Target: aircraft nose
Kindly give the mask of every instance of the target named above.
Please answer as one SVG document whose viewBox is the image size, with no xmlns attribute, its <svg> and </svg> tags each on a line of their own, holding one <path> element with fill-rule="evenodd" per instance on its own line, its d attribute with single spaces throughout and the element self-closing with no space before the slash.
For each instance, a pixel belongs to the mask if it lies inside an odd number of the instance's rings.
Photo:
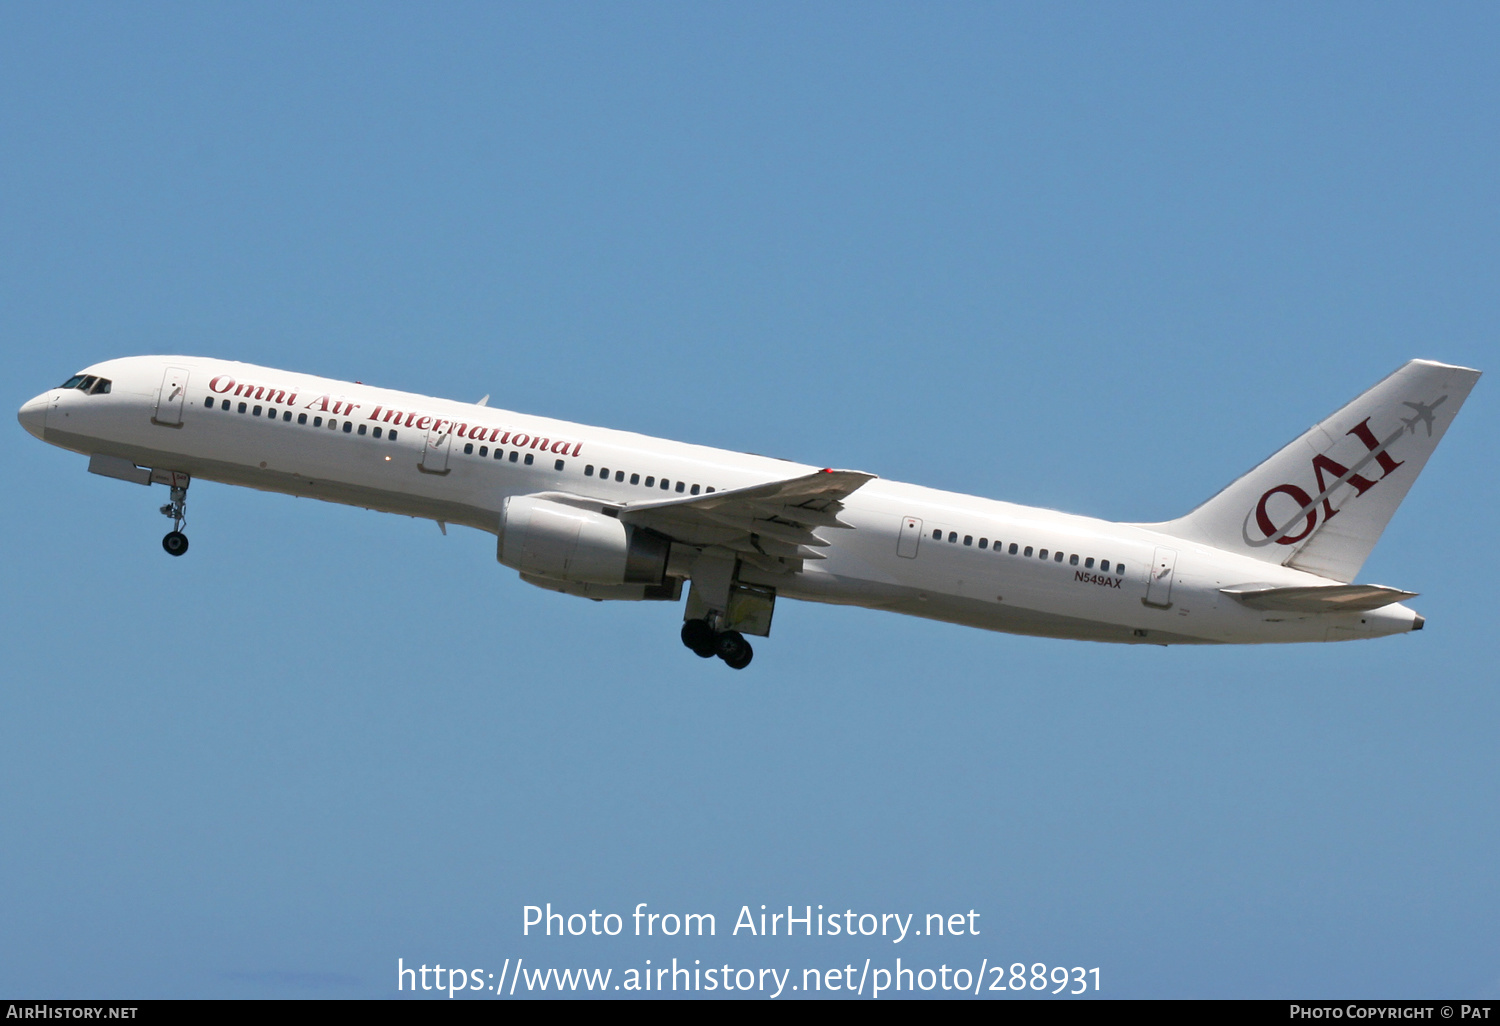
<svg viewBox="0 0 1500 1026">
<path fill-rule="evenodd" d="M 39 439 L 44 439 L 46 416 L 50 401 L 48 395 L 44 394 L 29 401 L 21 407 L 18 413 L 18 420 L 27 431 Z"/>
</svg>

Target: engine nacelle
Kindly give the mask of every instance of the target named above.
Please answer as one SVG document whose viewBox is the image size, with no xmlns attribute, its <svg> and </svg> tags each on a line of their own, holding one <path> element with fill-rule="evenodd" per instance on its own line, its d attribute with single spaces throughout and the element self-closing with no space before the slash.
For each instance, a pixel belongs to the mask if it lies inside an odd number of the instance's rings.
<svg viewBox="0 0 1500 1026">
<path fill-rule="evenodd" d="M 498 561 L 527 575 L 561 581 L 605 585 L 663 585 L 671 542 L 667 539 L 603 514 L 532 496 L 518 496 L 507 499 L 502 506 Z"/>
</svg>

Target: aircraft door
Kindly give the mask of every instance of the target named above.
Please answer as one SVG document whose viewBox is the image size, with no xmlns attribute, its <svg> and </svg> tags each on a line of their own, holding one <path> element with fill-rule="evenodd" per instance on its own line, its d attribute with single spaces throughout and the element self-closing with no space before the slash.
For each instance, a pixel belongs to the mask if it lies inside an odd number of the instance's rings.
<svg viewBox="0 0 1500 1026">
<path fill-rule="evenodd" d="M 180 427 L 182 422 L 182 414 L 189 371 L 183 368 L 170 367 L 165 370 L 152 422 L 164 426 Z"/>
<path fill-rule="evenodd" d="M 452 436 L 451 425 L 444 424 L 441 431 L 436 424 L 428 432 L 424 450 L 419 466 L 420 471 L 435 474 L 445 474 L 449 472 L 448 462 Z"/>
<path fill-rule="evenodd" d="M 897 556 L 908 558 L 916 558 L 922 534 L 922 520 L 914 517 L 904 517 L 902 522 L 898 539 Z"/>
<path fill-rule="evenodd" d="M 1176 551 L 1171 549 L 1159 547 L 1155 551 L 1152 567 L 1150 571 L 1147 594 L 1142 601 L 1148 605 L 1165 609 L 1171 606 L 1171 592 L 1175 568 Z"/>
</svg>

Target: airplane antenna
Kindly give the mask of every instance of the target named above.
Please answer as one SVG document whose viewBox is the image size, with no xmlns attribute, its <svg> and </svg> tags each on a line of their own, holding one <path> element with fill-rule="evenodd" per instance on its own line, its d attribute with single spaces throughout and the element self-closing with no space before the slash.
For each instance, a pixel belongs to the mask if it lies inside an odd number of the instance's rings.
<svg viewBox="0 0 1500 1026">
<path fill-rule="evenodd" d="M 482 407 L 486 406 L 491 395 L 487 394 L 478 401 L 476 405 Z"/>
</svg>

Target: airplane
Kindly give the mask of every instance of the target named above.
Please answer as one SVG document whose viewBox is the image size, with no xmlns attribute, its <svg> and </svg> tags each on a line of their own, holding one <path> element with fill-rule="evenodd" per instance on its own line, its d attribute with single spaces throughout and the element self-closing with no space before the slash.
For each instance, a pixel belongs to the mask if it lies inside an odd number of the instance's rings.
<svg viewBox="0 0 1500 1026">
<path fill-rule="evenodd" d="M 89 472 L 169 491 L 161 511 L 174 523 L 161 544 L 174 557 L 186 553 L 186 496 L 195 478 L 330 501 L 478 529 L 497 536 L 497 560 L 534 586 L 588 599 L 680 602 L 688 584 L 680 639 L 693 654 L 742 670 L 754 656 L 748 637 L 768 637 L 778 597 L 868 607 L 1007 633 L 1130 644 L 1202 644 L 1340 641 L 1420 631 L 1425 619 L 1403 604 L 1417 593 L 1354 581 L 1380 535 L 1481 374 L 1474 369 L 1412 360 L 1190 512 L 1161 523 L 1120 523 L 890 481 L 866 472 L 819 467 L 518 413 L 472 404 L 223 360 L 185 356 L 139 356 L 96 363 L 21 406 L 17 419 L 37 439 L 87 456 Z"/>
<path fill-rule="evenodd" d="M 1419 402 L 1406 401 L 1401 404 L 1410 407 L 1414 412 L 1414 416 L 1407 418 L 1402 418 L 1402 422 L 1410 433 L 1415 434 L 1416 426 L 1420 423 L 1426 427 L 1428 436 L 1431 437 L 1434 420 L 1434 413 L 1436 406 L 1442 403 L 1447 397 L 1443 395 L 1430 404 L 1423 404 Z"/>
</svg>

